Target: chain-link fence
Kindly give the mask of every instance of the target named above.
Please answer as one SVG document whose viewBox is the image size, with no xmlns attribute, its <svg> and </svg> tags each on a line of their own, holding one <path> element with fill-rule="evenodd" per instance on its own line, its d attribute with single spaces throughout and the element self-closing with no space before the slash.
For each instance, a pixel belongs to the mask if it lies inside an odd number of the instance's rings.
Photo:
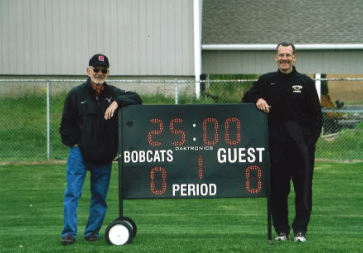
<svg viewBox="0 0 363 253">
<path fill-rule="evenodd" d="M 61 143 L 59 129 L 65 96 L 71 88 L 85 81 L 83 80 L 0 79 L 0 162 L 19 162 L 57 160 L 65 160 L 68 156 L 68 148 Z M 347 160 L 362 160 L 361 152 L 363 148 L 363 84 L 363 78 L 321 78 L 321 98 L 323 114 L 323 133 L 318 143 L 316 155 L 320 159 Z M 107 82 L 121 88 L 138 92 L 143 99 L 144 104 L 154 104 L 239 103 L 244 94 L 251 86 L 255 79 L 241 80 L 205 80 L 197 83 L 193 80 L 187 79 L 149 80 L 111 80 Z"/>
</svg>

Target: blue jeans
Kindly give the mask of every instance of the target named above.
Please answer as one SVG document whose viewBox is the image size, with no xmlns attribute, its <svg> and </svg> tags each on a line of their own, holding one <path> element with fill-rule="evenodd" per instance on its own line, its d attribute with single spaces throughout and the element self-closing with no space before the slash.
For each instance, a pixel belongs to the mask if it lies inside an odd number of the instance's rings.
<svg viewBox="0 0 363 253">
<path fill-rule="evenodd" d="M 109 187 L 110 181 L 112 162 L 102 165 L 95 165 L 84 162 L 80 151 L 78 147 L 71 148 L 67 164 L 67 185 L 64 198 L 64 227 L 61 236 L 64 237 L 70 234 L 77 238 L 77 212 L 79 200 L 82 194 L 82 190 L 87 171 L 90 170 L 91 176 L 91 199 L 89 216 L 84 235 L 85 238 L 92 234 L 92 233 L 98 236 L 106 214 L 107 209 L 106 198 Z"/>
</svg>

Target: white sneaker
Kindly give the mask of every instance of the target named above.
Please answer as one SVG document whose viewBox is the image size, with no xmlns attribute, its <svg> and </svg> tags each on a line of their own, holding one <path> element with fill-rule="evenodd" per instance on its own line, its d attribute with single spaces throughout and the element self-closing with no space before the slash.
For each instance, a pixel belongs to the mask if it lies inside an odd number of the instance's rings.
<svg viewBox="0 0 363 253">
<path fill-rule="evenodd" d="M 275 239 L 277 241 L 285 241 L 289 240 L 289 237 L 285 232 L 281 232 Z"/>
<path fill-rule="evenodd" d="M 304 234 L 300 232 L 298 233 L 296 233 L 294 237 L 294 242 L 306 242 L 307 240 Z"/>
</svg>

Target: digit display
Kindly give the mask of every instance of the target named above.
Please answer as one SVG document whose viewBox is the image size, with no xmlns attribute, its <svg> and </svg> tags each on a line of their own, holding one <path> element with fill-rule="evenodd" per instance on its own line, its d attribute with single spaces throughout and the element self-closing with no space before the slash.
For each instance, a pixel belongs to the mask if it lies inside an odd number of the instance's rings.
<svg viewBox="0 0 363 253">
<path fill-rule="evenodd" d="M 222 104 L 220 105 L 139 105 L 122 108 L 119 127 L 120 139 L 120 157 L 119 164 L 122 175 L 122 198 L 127 199 L 174 198 L 209 198 L 246 197 L 268 197 L 269 191 L 269 169 L 267 115 L 258 111 L 253 104 Z"/>
</svg>

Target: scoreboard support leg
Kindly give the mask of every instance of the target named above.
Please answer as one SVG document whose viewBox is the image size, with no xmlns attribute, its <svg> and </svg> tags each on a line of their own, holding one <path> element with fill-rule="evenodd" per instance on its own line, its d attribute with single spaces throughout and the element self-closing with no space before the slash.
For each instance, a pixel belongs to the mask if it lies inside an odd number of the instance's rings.
<svg viewBox="0 0 363 253">
<path fill-rule="evenodd" d="M 123 195 L 122 184 L 123 180 L 122 171 L 122 156 L 121 153 L 118 159 L 118 171 L 119 191 L 118 190 L 119 196 L 119 218 L 123 217 Z"/>
<path fill-rule="evenodd" d="M 270 244 L 273 244 L 272 237 L 272 222 L 271 205 L 271 201 L 269 195 L 267 198 L 267 214 L 268 218 L 267 222 L 268 228 L 268 238 L 267 238 Z"/>
</svg>

